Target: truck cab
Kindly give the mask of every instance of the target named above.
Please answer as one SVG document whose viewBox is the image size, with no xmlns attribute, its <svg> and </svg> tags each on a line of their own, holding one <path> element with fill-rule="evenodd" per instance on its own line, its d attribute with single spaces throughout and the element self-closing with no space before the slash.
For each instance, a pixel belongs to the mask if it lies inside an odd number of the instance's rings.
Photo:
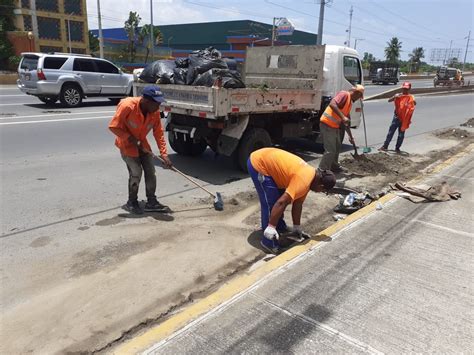
<svg viewBox="0 0 474 355">
<path fill-rule="evenodd" d="M 329 99 L 335 96 L 338 92 L 343 90 L 348 91 L 355 85 L 363 83 L 363 79 L 361 62 L 357 51 L 351 48 L 333 45 L 326 45 L 324 62 L 323 81 L 322 89 L 323 101 L 329 103 Z M 351 127 L 355 128 L 359 127 L 361 120 L 361 102 L 359 101 L 354 103 L 351 112 Z"/>
</svg>

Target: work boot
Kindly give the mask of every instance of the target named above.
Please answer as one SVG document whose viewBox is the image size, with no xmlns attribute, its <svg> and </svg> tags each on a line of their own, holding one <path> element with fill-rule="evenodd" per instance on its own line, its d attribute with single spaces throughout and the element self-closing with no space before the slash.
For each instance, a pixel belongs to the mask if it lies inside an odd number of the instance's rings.
<svg viewBox="0 0 474 355">
<path fill-rule="evenodd" d="M 123 207 L 125 210 L 133 214 L 137 214 L 138 215 L 143 214 L 143 211 L 139 205 L 138 201 L 136 200 L 130 201 L 132 200 L 128 200 L 127 203 Z"/>
<path fill-rule="evenodd" d="M 384 146 L 381 147 L 377 149 L 380 151 L 384 151 L 384 152 L 388 151 L 388 148 Z"/>
<path fill-rule="evenodd" d="M 261 245 L 264 250 L 272 254 L 279 254 L 282 250 L 277 240 L 271 240 L 264 237 L 263 237 L 260 242 Z"/>
<path fill-rule="evenodd" d="M 171 209 L 167 206 L 160 203 L 159 202 L 156 198 L 149 198 L 146 204 L 145 205 L 144 211 L 149 212 L 155 212 L 170 213 L 171 211 Z"/>
<path fill-rule="evenodd" d="M 398 154 L 401 154 L 402 153 L 400 149 L 398 148 L 396 150 L 395 148 L 395 152 Z"/>
<path fill-rule="evenodd" d="M 346 168 L 345 170 L 342 166 L 338 165 L 336 165 L 332 167 L 331 170 L 334 174 L 342 173 L 346 172 Z"/>
</svg>

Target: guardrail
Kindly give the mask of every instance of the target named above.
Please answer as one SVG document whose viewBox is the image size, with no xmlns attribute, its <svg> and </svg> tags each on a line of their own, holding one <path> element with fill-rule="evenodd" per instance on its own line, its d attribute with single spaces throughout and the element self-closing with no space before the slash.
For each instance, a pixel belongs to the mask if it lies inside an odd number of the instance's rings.
<svg viewBox="0 0 474 355">
<path fill-rule="evenodd" d="M 410 93 L 414 95 L 434 93 L 444 93 L 444 92 L 448 93 L 465 92 L 474 91 L 474 81 L 469 81 L 468 84 L 460 87 L 453 87 L 419 88 L 412 88 Z M 368 101 L 378 99 L 382 99 L 389 98 L 395 94 L 402 91 L 400 87 L 398 87 L 393 89 L 377 94 L 364 98 L 364 101 Z"/>
</svg>

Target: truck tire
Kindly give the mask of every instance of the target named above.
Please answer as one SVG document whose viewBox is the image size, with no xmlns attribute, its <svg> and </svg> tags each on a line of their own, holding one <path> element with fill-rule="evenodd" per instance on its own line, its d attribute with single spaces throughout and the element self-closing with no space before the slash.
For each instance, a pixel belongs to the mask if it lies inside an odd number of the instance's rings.
<svg viewBox="0 0 474 355">
<path fill-rule="evenodd" d="M 259 149 L 272 146 L 272 142 L 269 133 L 265 129 L 259 128 L 248 128 L 244 133 L 241 139 L 238 147 L 236 151 L 235 159 L 238 166 L 242 171 L 247 172 L 247 161 L 251 153 Z"/>
<path fill-rule="evenodd" d="M 196 143 L 192 140 L 188 134 L 181 133 L 177 133 L 170 131 L 168 134 L 168 138 L 171 148 L 177 153 L 181 155 L 188 156 L 199 156 L 205 151 L 207 147 L 207 143 L 202 139 Z"/>
<path fill-rule="evenodd" d="M 64 84 L 61 90 L 60 97 L 61 104 L 65 106 L 66 107 L 71 107 L 69 108 L 78 107 L 82 104 L 83 94 L 81 89 L 78 85 L 74 84 Z"/>
</svg>

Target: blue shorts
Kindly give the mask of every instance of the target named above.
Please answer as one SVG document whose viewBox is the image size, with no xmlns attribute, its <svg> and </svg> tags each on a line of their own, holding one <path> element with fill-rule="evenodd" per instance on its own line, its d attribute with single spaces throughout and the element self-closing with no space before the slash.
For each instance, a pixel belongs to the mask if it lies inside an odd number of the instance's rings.
<svg viewBox="0 0 474 355">
<path fill-rule="evenodd" d="M 271 176 L 266 176 L 259 173 L 253 167 L 249 158 L 247 162 L 248 171 L 256 188 L 259 197 L 261 208 L 261 226 L 263 231 L 268 226 L 269 220 L 273 206 L 286 190 L 282 189 L 279 189 Z M 284 216 L 283 213 L 276 227 L 278 231 L 286 231 L 287 226 L 284 220 Z"/>
</svg>

